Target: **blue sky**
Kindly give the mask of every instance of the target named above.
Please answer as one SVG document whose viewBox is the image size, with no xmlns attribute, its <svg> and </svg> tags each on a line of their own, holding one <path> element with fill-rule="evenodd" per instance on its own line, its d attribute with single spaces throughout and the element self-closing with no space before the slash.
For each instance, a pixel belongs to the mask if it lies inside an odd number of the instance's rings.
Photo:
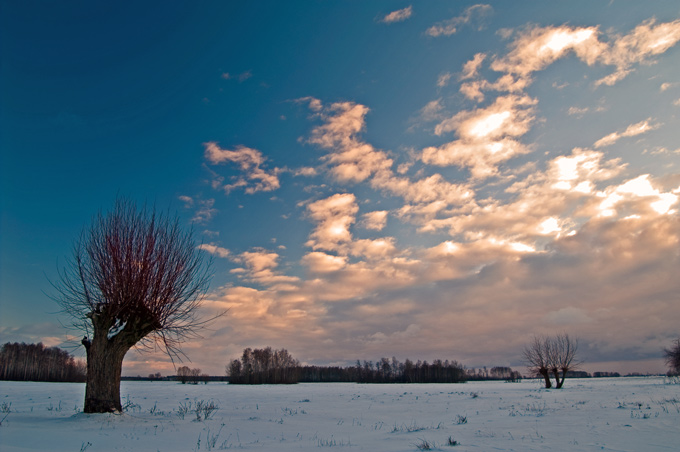
<svg viewBox="0 0 680 452">
<path fill-rule="evenodd" d="M 3 2 L 1 18 L 0 207 L 0 340 L 65 344 L 75 335 L 61 327 L 50 285 L 84 225 L 121 195 L 177 213 L 215 258 L 215 275 L 204 308 L 205 315 L 228 308 L 229 314 L 184 348 L 195 367 L 216 375 L 245 347 L 285 347 L 301 361 L 322 364 L 395 356 L 401 359 L 456 359 L 468 366 L 521 365 L 521 349 L 534 335 L 563 331 L 579 337 L 587 370 L 663 371 L 661 350 L 680 334 L 678 300 L 680 161 L 680 8 L 675 1 L 492 2 L 480 3 L 462 1 L 260 2 L 152 2 L 106 5 L 102 2 Z M 124 374 L 172 373 L 172 364 L 161 353 L 128 354 Z"/>
</svg>

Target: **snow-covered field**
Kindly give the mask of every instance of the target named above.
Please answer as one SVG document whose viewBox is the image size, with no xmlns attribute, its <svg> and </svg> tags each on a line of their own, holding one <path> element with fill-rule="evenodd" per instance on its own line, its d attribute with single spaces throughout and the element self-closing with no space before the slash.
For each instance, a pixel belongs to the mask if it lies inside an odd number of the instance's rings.
<svg viewBox="0 0 680 452">
<path fill-rule="evenodd" d="M 527 451 L 540 450 L 563 451 L 680 451 L 680 384 L 667 384 L 664 378 L 570 379 L 562 390 L 542 390 L 539 380 L 518 383 L 472 382 L 463 384 L 383 385 L 345 384 L 301 384 L 290 386 L 241 386 L 216 383 L 205 385 L 184 385 L 172 382 L 122 382 L 121 391 L 126 411 L 123 415 L 88 415 L 81 413 L 84 391 L 83 384 L 0 382 L 0 448 L 3 452 L 26 451 L 194 451 L 239 449 L 276 451 L 334 449 L 377 451 L 447 450 L 456 451 Z M 211 411 L 210 403 L 220 408 Z"/>
</svg>

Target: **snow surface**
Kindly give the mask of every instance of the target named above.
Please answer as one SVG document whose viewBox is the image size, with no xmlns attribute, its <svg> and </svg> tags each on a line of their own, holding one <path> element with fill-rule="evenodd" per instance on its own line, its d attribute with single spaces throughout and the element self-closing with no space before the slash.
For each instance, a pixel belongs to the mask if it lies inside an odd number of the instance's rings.
<svg viewBox="0 0 680 452">
<path fill-rule="evenodd" d="M 32 451 L 194 451 L 239 449 L 280 451 L 334 449 L 353 451 L 417 451 L 427 443 L 435 450 L 466 451 L 680 451 L 680 385 L 656 378 L 572 379 L 560 390 L 542 390 L 539 380 L 519 383 L 473 382 L 462 384 L 382 385 L 352 384 L 302 384 L 287 386 L 242 386 L 219 383 L 184 385 L 174 382 L 122 382 L 122 403 L 129 405 L 124 414 L 85 415 L 81 412 L 85 388 L 83 384 L 0 382 L 0 448 L 3 452 Z M 212 402 L 220 407 L 207 419 L 196 420 L 195 405 Z M 459 445 L 449 446 L 449 437 Z"/>
</svg>

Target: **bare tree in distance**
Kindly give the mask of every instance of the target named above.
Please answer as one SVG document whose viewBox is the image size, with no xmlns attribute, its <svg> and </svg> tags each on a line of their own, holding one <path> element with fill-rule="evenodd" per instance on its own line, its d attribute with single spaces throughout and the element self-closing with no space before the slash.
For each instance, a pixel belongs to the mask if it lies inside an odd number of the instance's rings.
<svg viewBox="0 0 680 452">
<path fill-rule="evenodd" d="M 577 368 L 580 363 L 577 359 L 576 355 L 578 350 L 578 340 L 570 338 L 568 334 L 559 334 L 552 338 L 551 357 L 550 356 L 551 369 L 556 382 L 556 389 L 562 388 L 568 372 Z"/>
<path fill-rule="evenodd" d="M 669 375 L 680 375 L 680 338 L 674 341 L 673 345 L 669 348 L 664 348 L 664 356 L 666 364 L 670 367 Z"/>
<path fill-rule="evenodd" d="M 188 338 L 197 337 L 197 330 L 211 320 L 199 320 L 197 313 L 209 285 L 211 263 L 197 247 L 192 230 L 182 231 L 178 218 L 156 213 L 154 209 L 138 209 L 133 201 L 117 198 L 112 210 L 106 216 L 100 211 L 74 244 L 72 256 L 64 268 L 60 269 L 58 281 L 53 284 L 58 293 L 54 298 L 72 321 L 72 326 L 86 334 L 82 341 L 87 354 L 87 375 L 84 413 L 118 412 L 122 410 L 120 399 L 120 380 L 124 356 L 132 346 L 151 349 L 162 348 L 172 359 L 181 358 L 180 344 Z"/>
<path fill-rule="evenodd" d="M 549 367 L 548 354 L 545 346 L 547 342 L 547 338 L 543 337 L 534 336 L 532 343 L 524 349 L 523 356 L 525 363 L 529 369 L 534 375 L 543 377 L 545 382 L 545 387 L 549 389 L 552 385 L 550 378 L 550 371 Z"/>
<path fill-rule="evenodd" d="M 562 388 L 568 372 L 576 369 L 580 363 L 577 359 L 578 340 L 570 338 L 568 334 L 564 333 L 549 337 L 534 337 L 533 342 L 525 348 L 523 353 L 524 359 L 529 369 L 536 375 L 540 375 L 545 379 L 545 388 L 551 388 L 550 373 L 554 377 L 556 390 Z"/>
</svg>

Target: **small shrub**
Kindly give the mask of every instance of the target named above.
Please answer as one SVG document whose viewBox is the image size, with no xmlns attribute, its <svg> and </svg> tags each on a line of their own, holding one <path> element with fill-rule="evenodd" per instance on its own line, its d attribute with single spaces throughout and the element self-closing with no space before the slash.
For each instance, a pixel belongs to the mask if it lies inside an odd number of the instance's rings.
<svg viewBox="0 0 680 452">
<path fill-rule="evenodd" d="M 451 437 L 450 435 L 447 441 L 447 445 L 452 447 L 455 446 L 459 445 L 459 442 Z"/>
<path fill-rule="evenodd" d="M 426 440 L 422 439 L 420 439 L 421 442 L 415 445 L 417 449 L 426 451 L 433 450 L 435 445 Z"/>
<path fill-rule="evenodd" d="M 191 402 L 186 403 L 182 403 L 180 402 L 177 412 L 178 417 L 183 420 L 185 416 L 189 411 L 191 408 Z"/>
<path fill-rule="evenodd" d="M 468 420 L 467 421 L 467 416 L 465 416 L 457 415 L 457 419 L 456 423 L 459 425 L 463 424 L 467 424 Z"/>
<path fill-rule="evenodd" d="M 210 419 L 214 413 L 220 408 L 214 401 L 194 400 L 194 403 L 190 402 L 180 403 L 176 413 L 179 418 L 183 420 L 188 413 L 193 413 L 196 417 L 193 421 L 198 422 Z"/>
<path fill-rule="evenodd" d="M 196 417 L 195 421 L 208 420 L 213 415 L 215 411 L 219 409 L 219 406 L 212 400 L 207 402 L 203 400 L 199 400 L 201 401 L 196 401 L 195 407 L 195 411 Z"/>
</svg>

